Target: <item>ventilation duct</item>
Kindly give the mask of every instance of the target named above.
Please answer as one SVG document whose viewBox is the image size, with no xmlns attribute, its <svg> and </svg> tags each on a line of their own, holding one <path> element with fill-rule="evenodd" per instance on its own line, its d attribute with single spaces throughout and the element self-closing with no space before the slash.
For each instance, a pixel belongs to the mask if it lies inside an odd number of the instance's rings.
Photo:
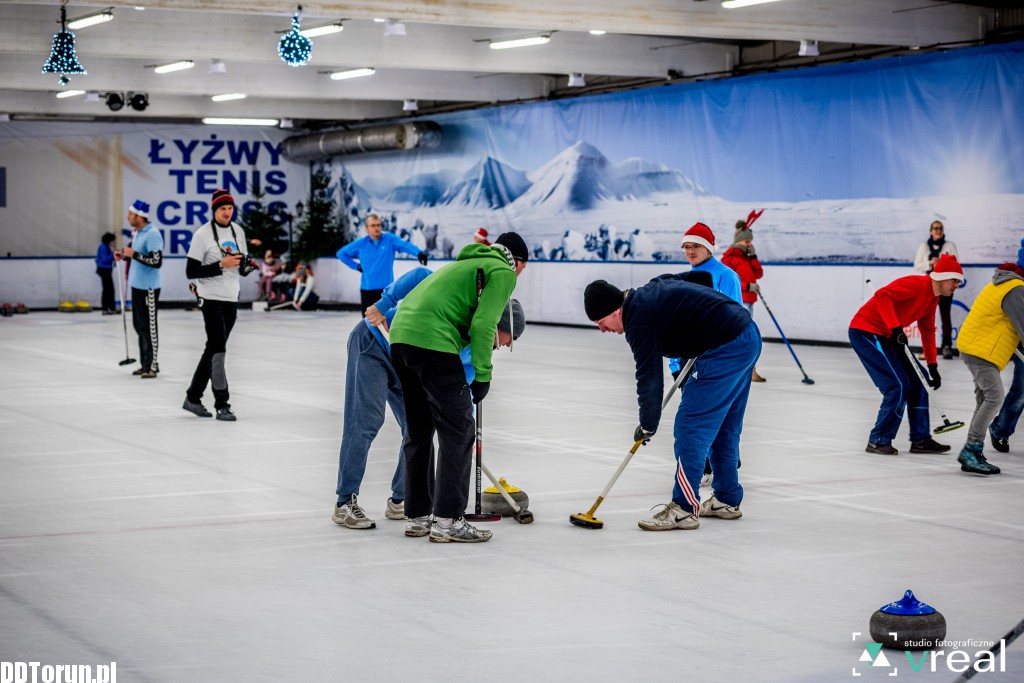
<svg viewBox="0 0 1024 683">
<path fill-rule="evenodd" d="M 359 154 L 371 152 L 433 148 L 439 145 L 441 138 L 441 126 L 433 121 L 424 121 L 340 131 L 334 131 L 316 134 L 290 137 L 282 142 L 283 153 L 286 158 L 293 161 L 318 160 L 334 156 Z"/>
</svg>

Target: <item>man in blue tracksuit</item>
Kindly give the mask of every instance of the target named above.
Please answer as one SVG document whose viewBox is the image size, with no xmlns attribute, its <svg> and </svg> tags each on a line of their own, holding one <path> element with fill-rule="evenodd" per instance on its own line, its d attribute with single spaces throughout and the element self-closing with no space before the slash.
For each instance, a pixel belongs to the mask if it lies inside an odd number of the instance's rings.
<svg viewBox="0 0 1024 683">
<path fill-rule="evenodd" d="M 685 384 L 674 424 L 674 446 L 677 463 L 672 501 L 650 519 L 638 522 L 643 530 L 697 529 L 700 515 L 739 519 L 743 490 L 738 480 L 739 441 L 750 387 L 750 375 L 762 348 L 759 330 L 743 306 L 722 293 L 687 280 L 690 273 L 659 276 L 641 288 L 623 291 L 601 279 L 592 283 L 584 290 L 585 313 L 604 332 L 624 333 L 635 358 L 640 420 L 633 439 L 646 443 L 657 430 L 662 411 L 663 357 L 696 358 L 690 378 Z M 705 462 L 710 457 L 715 474 L 712 497 L 700 504 L 699 488 Z"/>
<path fill-rule="evenodd" d="M 360 285 L 361 301 L 360 309 L 364 316 L 367 308 L 378 301 L 384 288 L 394 281 L 394 270 L 393 266 L 395 254 L 400 252 L 417 256 L 421 264 L 425 266 L 428 259 L 427 254 L 411 243 L 402 239 L 391 233 L 382 233 L 382 225 L 380 217 L 376 214 L 370 213 L 365 220 L 367 235 L 344 246 L 336 254 L 337 258 L 350 268 L 362 273 Z"/>
<path fill-rule="evenodd" d="M 343 436 L 340 449 L 337 492 L 338 499 L 331 517 L 335 523 L 353 529 L 375 529 L 375 523 L 357 502 L 357 497 L 366 466 L 369 448 L 384 422 L 386 404 L 390 406 L 404 436 L 406 431 L 406 415 L 401 385 L 391 361 L 389 342 L 375 325 L 384 323 L 388 328 L 397 312 L 398 302 L 433 272 L 421 266 L 408 272 L 384 289 L 380 299 L 366 311 L 366 317 L 353 328 L 348 341 Z M 400 445 L 397 467 L 391 483 L 392 495 L 386 503 L 385 518 L 404 519 L 405 484 L 403 450 Z M 525 320 L 520 302 L 512 299 L 511 310 L 507 306 L 498 325 L 499 345 L 504 346 L 520 336 L 525 327 Z M 471 350 L 468 346 L 460 355 L 468 384 L 473 381 L 475 374 L 470 355 Z M 420 535 L 415 527 L 410 535 Z M 416 527 L 414 520 L 409 525 Z"/>
</svg>

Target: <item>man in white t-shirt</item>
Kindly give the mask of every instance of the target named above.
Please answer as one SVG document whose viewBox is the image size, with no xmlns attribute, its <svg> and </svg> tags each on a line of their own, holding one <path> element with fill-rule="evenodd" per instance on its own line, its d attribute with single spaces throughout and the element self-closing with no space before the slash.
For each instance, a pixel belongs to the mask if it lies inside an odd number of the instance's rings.
<svg viewBox="0 0 1024 683">
<path fill-rule="evenodd" d="M 213 219 L 195 231 L 187 254 L 186 277 L 197 280 L 197 294 L 203 316 L 207 342 L 187 392 L 183 408 L 200 417 L 212 417 L 211 413 L 202 405 L 201 399 L 208 383 L 212 384 L 217 420 L 235 421 L 236 417 L 230 408 L 228 385 L 225 368 L 226 343 L 235 322 L 240 288 L 240 278 L 258 268 L 247 253 L 245 234 L 241 226 L 231 221 L 235 208 L 234 198 L 224 188 L 213 192 L 211 203 Z"/>
</svg>

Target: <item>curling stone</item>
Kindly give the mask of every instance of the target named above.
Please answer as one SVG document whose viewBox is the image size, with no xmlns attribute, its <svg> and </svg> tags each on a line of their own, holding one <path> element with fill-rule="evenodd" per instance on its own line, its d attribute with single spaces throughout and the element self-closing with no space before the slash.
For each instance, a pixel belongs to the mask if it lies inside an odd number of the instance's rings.
<svg viewBox="0 0 1024 683">
<path fill-rule="evenodd" d="M 505 517 L 514 515 L 515 511 L 500 493 L 496 487 L 492 486 L 483 491 L 481 498 L 481 511 L 485 514 L 496 514 Z M 508 484 L 505 478 L 501 477 L 498 482 L 522 510 L 527 510 L 529 503 L 529 499 L 527 494 L 519 488 Z"/>
<path fill-rule="evenodd" d="M 870 635 L 874 641 L 889 649 L 902 650 L 925 650 L 932 649 L 937 641 L 942 641 L 946 634 L 946 623 L 943 615 L 934 608 L 916 599 L 912 591 L 908 589 L 901 600 L 884 605 L 871 616 L 869 624 Z"/>
<path fill-rule="evenodd" d="M 75 304 L 69 301 L 63 301 L 59 304 L 58 311 L 64 313 L 75 313 L 77 310 Z"/>
</svg>

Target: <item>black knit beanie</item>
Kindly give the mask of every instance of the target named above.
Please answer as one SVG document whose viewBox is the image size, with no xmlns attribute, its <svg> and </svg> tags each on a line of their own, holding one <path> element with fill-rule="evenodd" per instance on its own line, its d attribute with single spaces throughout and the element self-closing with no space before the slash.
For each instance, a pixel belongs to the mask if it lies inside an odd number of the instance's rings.
<svg viewBox="0 0 1024 683">
<path fill-rule="evenodd" d="M 525 262 L 529 261 L 529 250 L 523 238 L 517 232 L 504 232 L 495 240 L 495 244 L 499 244 L 505 246 L 511 253 L 513 258 Z"/>
<path fill-rule="evenodd" d="M 587 286 L 584 293 L 584 303 L 586 314 L 591 321 L 597 321 L 613 313 L 623 305 L 624 297 L 624 292 L 613 285 L 604 280 L 596 280 Z"/>
</svg>

